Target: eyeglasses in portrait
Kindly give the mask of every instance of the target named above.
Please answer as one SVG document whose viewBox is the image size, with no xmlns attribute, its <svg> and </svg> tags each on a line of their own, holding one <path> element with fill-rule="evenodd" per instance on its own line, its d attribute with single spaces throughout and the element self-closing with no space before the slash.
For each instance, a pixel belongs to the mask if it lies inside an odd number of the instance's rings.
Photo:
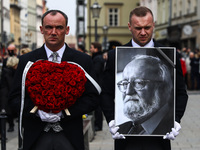
<svg viewBox="0 0 200 150">
<path fill-rule="evenodd" d="M 115 80 L 115 122 L 116 126 L 119 126 L 119 133 L 128 136 L 162 136 L 171 131 L 174 126 L 174 122 L 175 106 L 174 102 L 175 100 L 175 75 L 176 49 L 173 47 L 151 48 L 116 47 L 116 57 Z"/>
</svg>

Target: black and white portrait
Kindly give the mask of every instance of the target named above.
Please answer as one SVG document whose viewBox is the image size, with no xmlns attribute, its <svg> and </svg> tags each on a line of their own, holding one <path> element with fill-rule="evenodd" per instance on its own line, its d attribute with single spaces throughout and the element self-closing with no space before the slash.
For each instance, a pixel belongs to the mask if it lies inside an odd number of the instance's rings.
<svg viewBox="0 0 200 150">
<path fill-rule="evenodd" d="M 121 47 L 116 47 L 116 81 L 115 86 L 116 84 L 115 101 L 115 121 L 117 126 L 119 126 L 119 133 L 126 135 L 151 135 L 162 136 L 171 131 L 171 129 L 174 125 L 174 102 L 175 96 L 174 91 L 175 81 L 174 83 L 175 73 L 175 48 L 143 48 Z"/>
</svg>

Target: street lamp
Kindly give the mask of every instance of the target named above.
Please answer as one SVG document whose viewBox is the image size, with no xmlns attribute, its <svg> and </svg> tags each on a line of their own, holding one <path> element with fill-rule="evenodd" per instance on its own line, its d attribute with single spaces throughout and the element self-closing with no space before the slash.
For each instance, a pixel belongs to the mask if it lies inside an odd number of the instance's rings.
<svg viewBox="0 0 200 150">
<path fill-rule="evenodd" d="M 110 28 L 106 25 L 105 25 L 102 27 L 104 36 L 103 44 L 104 50 L 107 50 L 107 38 L 108 28 Z"/>
<path fill-rule="evenodd" d="M 95 20 L 95 41 L 98 41 L 97 32 L 97 20 L 99 17 L 100 12 L 101 8 L 102 7 L 98 4 L 99 3 L 95 1 L 91 7 L 90 9 L 92 10 L 93 17 Z"/>
</svg>

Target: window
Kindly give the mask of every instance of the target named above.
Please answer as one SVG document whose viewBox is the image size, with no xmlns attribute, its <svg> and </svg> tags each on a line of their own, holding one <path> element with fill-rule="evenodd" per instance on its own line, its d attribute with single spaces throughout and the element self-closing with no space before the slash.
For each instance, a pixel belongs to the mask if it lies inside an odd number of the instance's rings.
<svg viewBox="0 0 200 150">
<path fill-rule="evenodd" d="M 119 12 L 118 8 L 109 8 L 109 26 L 118 26 L 119 18 Z"/>
</svg>

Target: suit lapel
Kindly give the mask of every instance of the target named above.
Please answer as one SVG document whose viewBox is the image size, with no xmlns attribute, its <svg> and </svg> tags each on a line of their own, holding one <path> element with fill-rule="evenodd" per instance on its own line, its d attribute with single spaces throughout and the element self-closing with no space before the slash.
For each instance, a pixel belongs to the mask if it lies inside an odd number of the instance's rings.
<svg viewBox="0 0 200 150">
<path fill-rule="evenodd" d="M 47 60 L 48 59 L 47 56 L 44 46 L 44 45 L 40 48 L 39 48 L 35 56 L 36 60 L 37 61 L 38 60 L 42 60 L 40 59 L 44 60 Z"/>
<path fill-rule="evenodd" d="M 128 43 L 123 46 L 131 46 L 132 48 L 132 38 Z"/>
<path fill-rule="evenodd" d="M 72 52 L 72 49 L 70 47 L 69 48 L 67 44 L 65 44 L 66 46 L 65 50 L 62 57 L 61 61 L 66 61 L 73 60 L 74 56 Z"/>
</svg>

